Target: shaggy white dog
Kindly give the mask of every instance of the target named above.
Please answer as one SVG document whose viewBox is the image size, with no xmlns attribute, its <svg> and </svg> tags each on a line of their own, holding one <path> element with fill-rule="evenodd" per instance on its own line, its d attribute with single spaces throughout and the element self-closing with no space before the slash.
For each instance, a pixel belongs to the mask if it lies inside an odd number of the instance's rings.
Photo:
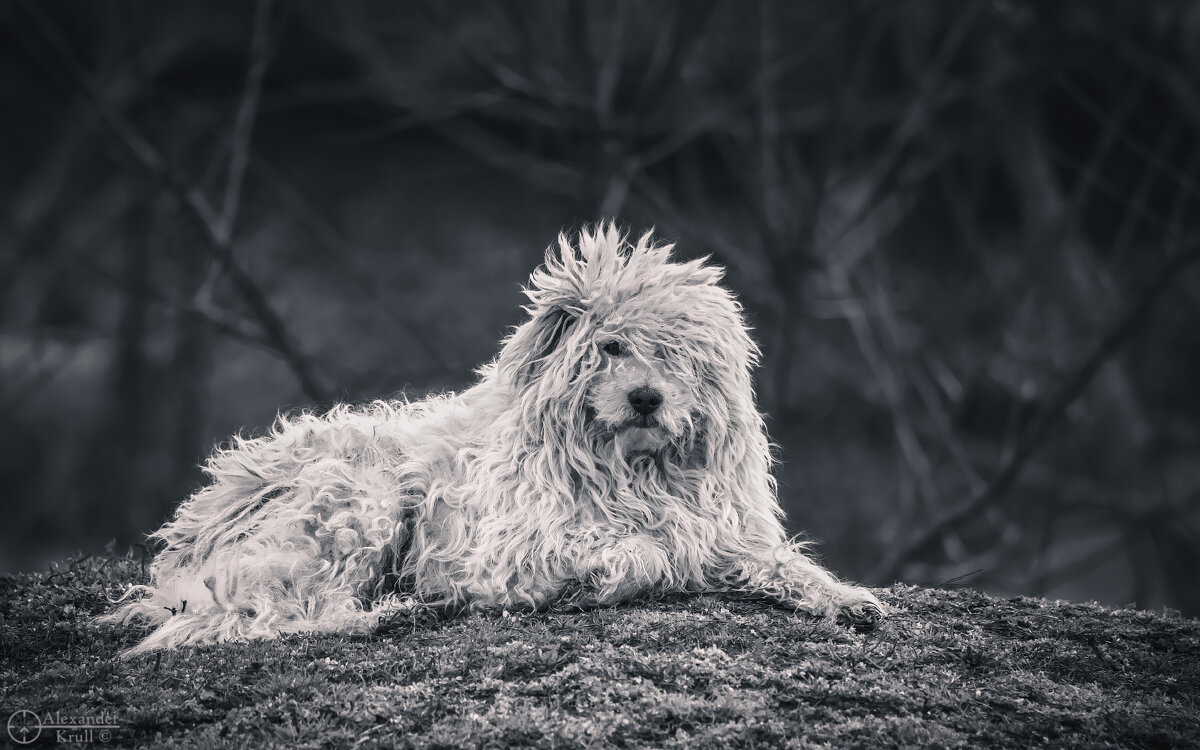
<svg viewBox="0 0 1200 750">
<path fill-rule="evenodd" d="M 234 440 L 211 456 L 205 470 L 213 481 L 181 505 L 173 520 L 151 536 L 166 544 L 151 566 L 151 585 L 132 588 L 109 622 L 138 618 L 159 626 L 130 652 L 304 631 L 369 631 L 388 613 L 415 606 L 485 609 L 532 609 L 559 604 L 605 605 L 643 595 L 672 592 L 735 591 L 761 594 L 801 610 L 869 629 L 880 621 L 883 607 L 869 590 L 843 583 L 806 556 L 801 545 L 786 538 L 771 472 L 771 452 L 762 417 L 755 406 L 751 372 L 759 356 L 733 296 L 718 284 L 723 272 L 701 261 L 671 263 L 669 246 L 654 246 L 648 233 L 633 246 L 610 224 L 581 232 L 575 245 L 562 235 L 526 288 L 530 319 L 517 327 L 471 389 L 414 403 L 380 401 L 361 408 L 339 406 L 323 416 L 280 417 L 266 438 Z"/>
</svg>

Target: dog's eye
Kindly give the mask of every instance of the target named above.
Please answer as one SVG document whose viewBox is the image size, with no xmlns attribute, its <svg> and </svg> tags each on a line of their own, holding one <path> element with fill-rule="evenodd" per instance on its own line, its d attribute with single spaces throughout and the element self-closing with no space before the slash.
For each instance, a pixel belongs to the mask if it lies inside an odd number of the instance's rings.
<svg viewBox="0 0 1200 750">
<path fill-rule="evenodd" d="M 623 356 L 628 352 L 625 346 L 622 342 L 615 340 L 611 340 L 602 345 L 602 350 L 607 354 L 616 357 Z"/>
</svg>

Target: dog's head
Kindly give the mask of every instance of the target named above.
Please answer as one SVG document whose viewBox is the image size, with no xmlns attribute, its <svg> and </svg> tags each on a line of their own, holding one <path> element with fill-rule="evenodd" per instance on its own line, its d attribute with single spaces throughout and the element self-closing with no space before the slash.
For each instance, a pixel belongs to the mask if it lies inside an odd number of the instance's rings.
<svg viewBox="0 0 1200 750">
<path fill-rule="evenodd" d="M 633 245 L 610 223 L 593 231 L 583 230 L 574 244 L 564 235 L 547 252 L 545 264 L 534 272 L 525 291 L 531 302 L 525 309 L 531 316 L 506 341 L 497 363 L 501 377 L 512 379 L 526 409 L 599 440 L 611 440 L 622 454 L 657 453 L 672 445 L 682 454 L 690 453 L 698 437 L 715 428 L 725 429 L 739 416 L 754 408 L 750 372 L 759 355 L 742 319 L 740 305 L 719 283 L 723 272 L 700 259 L 678 264 L 670 260 L 671 246 L 655 246 L 648 232 Z"/>
</svg>

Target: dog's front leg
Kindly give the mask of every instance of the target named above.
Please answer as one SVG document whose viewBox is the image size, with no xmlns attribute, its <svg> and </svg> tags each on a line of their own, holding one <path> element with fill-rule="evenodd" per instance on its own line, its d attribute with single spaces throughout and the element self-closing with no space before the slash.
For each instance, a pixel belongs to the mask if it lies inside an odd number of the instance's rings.
<svg viewBox="0 0 1200 750">
<path fill-rule="evenodd" d="M 604 606 L 628 600 L 654 588 L 663 578 L 669 568 L 669 561 L 665 549 L 655 539 L 643 534 L 619 534 L 614 531 L 593 535 L 593 540 L 581 551 L 578 578 L 584 587 L 584 598 L 592 603 Z"/>
<path fill-rule="evenodd" d="M 830 617 L 861 631 L 873 630 L 884 618 L 884 607 L 869 589 L 843 582 L 803 553 L 799 546 L 791 543 L 780 546 L 762 555 L 748 555 L 735 563 L 732 581 L 728 575 L 721 576 L 724 582 L 733 584 L 733 588 L 749 593 L 758 594 L 816 615 Z"/>
</svg>

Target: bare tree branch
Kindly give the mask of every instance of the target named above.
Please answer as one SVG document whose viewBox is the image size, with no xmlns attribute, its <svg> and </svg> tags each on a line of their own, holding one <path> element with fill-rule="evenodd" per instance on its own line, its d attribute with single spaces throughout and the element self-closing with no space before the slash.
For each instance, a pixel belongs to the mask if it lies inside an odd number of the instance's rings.
<svg viewBox="0 0 1200 750">
<path fill-rule="evenodd" d="M 364 249 L 343 235 L 326 215 L 324 210 L 309 199 L 278 170 L 259 153 L 253 153 L 250 168 L 257 178 L 275 190 L 282 200 L 282 206 L 324 246 L 334 261 L 339 263 L 358 286 L 373 298 L 376 305 L 414 340 L 437 365 L 431 372 L 454 372 L 461 369 L 447 352 L 446 338 L 437 329 L 414 322 L 410 316 L 398 315 L 390 306 L 383 304 L 378 285 L 367 283 L 376 276 L 370 269 L 357 262 Z"/>
<path fill-rule="evenodd" d="M 451 42 L 462 58 L 477 70 L 513 92 L 530 98 L 536 101 L 545 101 L 554 106 L 571 106 L 587 110 L 591 104 L 585 97 L 578 95 L 567 86 L 557 86 L 547 83 L 543 87 L 508 65 L 494 55 L 490 56 L 478 46 L 463 40 L 457 30 L 436 3 L 423 0 L 414 6 L 445 38 Z"/>
<path fill-rule="evenodd" d="M 605 130 L 611 127 L 614 115 L 613 106 L 615 94 L 621 75 L 621 65 L 624 52 L 623 41 L 628 31 L 626 27 L 630 11 L 630 3 L 626 0 L 619 0 L 611 17 L 608 21 L 608 35 L 601 64 L 597 68 L 595 88 L 595 110 L 601 129 Z"/>
<path fill-rule="evenodd" d="M 1080 397 L 1096 375 L 1133 335 L 1149 315 L 1158 299 L 1190 265 L 1200 260 L 1200 241 L 1174 254 L 1164 261 L 1152 279 L 1122 315 L 1118 317 L 1091 351 L 1074 370 L 1047 405 L 1034 416 L 990 483 L 968 500 L 946 511 L 904 544 L 893 549 L 878 566 L 872 578 L 877 581 L 893 580 L 911 555 L 986 509 L 1000 499 L 1020 474 L 1021 470 L 1068 408 Z"/>
<path fill-rule="evenodd" d="M 24 0 L 21 5 L 39 37 L 54 53 L 75 87 L 92 103 L 115 136 L 142 167 L 165 184 L 179 198 L 199 224 L 205 238 L 207 247 L 224 269 L 234 286 L 260 324 L 270 345 L 291 368 L 305 394 L 315 401 L 329 401 L 329 394 L 308 358 L 296 347 L 285 324 L 251 276 L 237 264 L 229 240 L 219 232 L 220 218 L 199 188 L 167 163 L 161 154 L 130 121 L 112 107 L 108 101 L 96 91 L 84 69 L 59 31 L 35 3 Z"/>
<path fill-rule="evenodd" d="M 1151 199 L 1151 192 L 1158 182 L 1160 176 L 1157 170 L 1152 167 L 1148 167 L 1142 171 L 1133 191 L 1131 205 L 1127 207 L 1109 246 L 1109 257 L 1115 261 L 1123 258 L 1132 241 L 1138 226 L 1138 213 L 1145 210 Z M 1155 148 L 1155 152 L 1162 159 L 1177 145 L 1182 128 L 1179 119 L 1174 119 L 1164 128 Z M 1177 219 L 1174 209 L 1181 201 L 1185 203 L 1192 198 L 1184 191 L 1178 191 L 1165 231 L 1168 241 L 1176 238 L 1176 234 L 1171 223 Z M 1200 146 L 1193 148 L 1186 163 L 1187 172 L 1193 172 L 1198 165 L 1197 159 L 1200 154 Z"/>
<path fill-rule="evenodd" d="M 499 168 L 512 171 L 520 175 L 529 182 L 551 192 L 575 196 L 584 178 L 582 172 L 570 164 L 538 157 L 528 153 L 506 139 L 463 119 L 446 123 L 438 133 L 466 151 Z"/>
<path fill-rule="evenodd" d="M 224 244 L 230 244 L 241 202 L 241 191 L 248 162 L 253 131 L 265 73 L 268 66 L 269 23 L 271 0 L 259 0 L 255 8 L 249 61 L 243 92 L 237 113 L 233 133 L 228 177 L 219 221 L 216 228 L 218 235 Z"/>
<path fill-rule="evenodd" d="M 877 203 L 886 198 L 883 189 L 888 180 L 902 163 L 901 157 L 910 142 L 927 122 L 931 98 L 962 45 L 983 3 L 975 0 L 965 4 L 933 58 L 918 79 L 916 90 L 907 110 L 894 130 L 887 143 L 861 179 L 866 187 L 857 210 L 850 212 L 822 243 L 827 252 L 836 252 L 845 237 L 867 213 L 874 209 Z"/>
<path fill-rule="evenodd" d="M 904 370 L 893 366 L 893 361 L 882 353 L 878 336 L 852 286 L 849 272 L 835 267 L 828 275 L 832 289 L 838 296 L 855 341 L 869 367 L 891 413 L 894 433 L 902 455 L 919 490 L 919 496 L 926 504 L 935 503 L 939 495 L 932 464 L 920 440 L 904 402 Z M 917 508 L 901 508 L 900 516 L 904 519 L 912 518 Z"/>
<path fill-rule="evenodd" d="M 256 5 L 253 23 L 247 71 L 230 141 L 230 156 L 226 186 L 221 210 L 218 215 L 214 231 L 224 245 L 231 244 L 236 220 L 241 204 L 241 192 L 247 165 L 263 80 L 268 62 L 268 29 L 270 0 L 260 0 Z M 193 304 L 197 311 L 210 320 L 225 317 L 213 300 L 214 291 L 224 268 L 216 261 L 208 269 L 206 275 L 193 294 Z"/>
<path fill-rule="evenodd" d="M 1131 62 L 1141 65 L 1146 71 L 1157 75 L 1160 83 L 1167 87 L 1177 98 L 1178 102 L 1193 115 L 1200 113 L 1200 99 L 1196 98 L 1192 81 L 1171 76 L 1169 69 L 1165 69 L 1156 64 L 1148 64 L 1145 56 L 1140 54 L 1136 47 L 1127 43 L 1121 43 L 1117 45 L 1120 54 Z M 1200 194 L 1200 188 L 1192 175 L 1170 163 L 1129 133 L 1123 131 L 1116 134 L 1116 140 L 1142 159 L 1173 179 L 1179 188 L 1194 196 Z M 1045 72 L 1064 93 L 1099 124 L 1107 123 L 1109 117 L 1102 106 L 1098 103 L 1057 67 L 1035 55 L 1033 62 Z M 989 10 L 1013 36 L 1021 32 L 1012 27 L 1004 12 L 998 9 L 993 0 L 988 0 Z"/>
</svg>

